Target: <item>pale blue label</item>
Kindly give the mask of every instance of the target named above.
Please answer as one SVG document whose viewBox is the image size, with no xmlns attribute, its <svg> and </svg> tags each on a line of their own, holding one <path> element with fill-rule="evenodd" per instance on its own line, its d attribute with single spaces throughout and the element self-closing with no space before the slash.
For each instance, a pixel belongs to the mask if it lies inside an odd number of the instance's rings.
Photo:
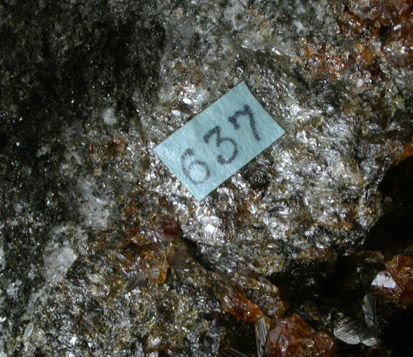
<svg viewBox="0 0 413 357">
<path fill-rule="evenodd" d="M 262 107 L 249 90 L 243 81 L 173 134 L 155 148 L 155 152 L 171 171 L 199 201 L 211 192 L 285 133 L 284 131 Z"/>
</svg>

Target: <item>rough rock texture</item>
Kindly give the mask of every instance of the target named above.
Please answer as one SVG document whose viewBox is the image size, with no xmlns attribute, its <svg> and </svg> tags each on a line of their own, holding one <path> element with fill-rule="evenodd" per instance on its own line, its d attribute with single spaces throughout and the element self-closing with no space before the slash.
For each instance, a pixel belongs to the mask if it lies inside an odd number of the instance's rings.
<svg viewBox="0 0 413 357">
<path fill-rule="evenodd" d="M 316 332 L 298 315 L 294 314 L 287 317 L 277 319 L 275 324 L 269 332 L 265 350 L 266 356 L 280 356 L 284 357 L 293 356 L 298 356 L 302 357 L 309 356 L 323 356 L 327 357 L 336 355 L 336 345 L 334 339 L 324 332 Z"/>
<path fill-rule="evenodd" d="M 386 270 L 378 273 L 372 283 L 372 286 L 376 295 L 385 299 L 393 300 L 396 303 L 404 304 L 404 305 L 413 303 L 413 261 L 412 257 L 400 255 L 396 256 L 389 262 Z"/>
<path fill-rule="evenodd" d="M 382 245 L 359 252 L 369 231 L 389 207 L 405 207 L 390 194 L 386 202 L 377 188 L 390 167 L 411 156 L 413 54 L 411 34 L 411 1 L 256 1 L 252 0 L 194 1 L 80 1 L 61 2 L 0 0 L 1 129 L 0 170 L 0 274 L 0 355 L 129 356 L 157 355 L 212 356 L 228 353 L 257 354 L 254 323 L 259 318 L 277 319 L 288 311 L 297 312 L 312 325 L 337 333 L 339 355 L 372 355 L 374 348 L 384 355 L 393 347 L 386 328 L 395 324 L 379 307 L 373 317 L 372 298 L 363 313 L 362 302 L 375 276 L 395 254 L 412 255 L 413 250 L 403 243 L 392 251 Z M 195 200 L 152 152 L 154 147 L 242 80 L 286 132 L 278 144 L 274 144 L 200 203 Z M 370 325 L 378 341 L 359 336 Z M 341 321 L 355 321 L 343 336 Z"/>
</svg>

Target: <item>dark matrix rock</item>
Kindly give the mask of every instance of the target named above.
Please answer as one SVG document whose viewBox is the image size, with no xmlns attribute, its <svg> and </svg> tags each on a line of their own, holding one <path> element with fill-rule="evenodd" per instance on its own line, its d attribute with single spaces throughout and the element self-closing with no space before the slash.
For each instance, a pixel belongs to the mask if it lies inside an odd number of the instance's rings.
<svg viewBox="0 0 413 357">
<path fill-rule="evenodd" d="M 304 355 L 312 343 L 319 356 L 383 355 L 412 353 L 411 340 L 403 333 L 396 340 L 391 331 L 411 325 L 410 289 L 412 249 L 410 241 L 412 142 L 411 1 L 202 1 L 28 1 L 0 0 L 0 194 L 0 321 L 1 327 L 0 356 L 19 355 L 175 356 L 280 355 L 279 335 L 291 341 L 290 354 Z M 260 103 L 286 131 L 285 135 L 199 203 L 153 153 L 154 147 L 243 80 Z M 392 279 L 398 286 L 388 293 Z"/>
</svg>

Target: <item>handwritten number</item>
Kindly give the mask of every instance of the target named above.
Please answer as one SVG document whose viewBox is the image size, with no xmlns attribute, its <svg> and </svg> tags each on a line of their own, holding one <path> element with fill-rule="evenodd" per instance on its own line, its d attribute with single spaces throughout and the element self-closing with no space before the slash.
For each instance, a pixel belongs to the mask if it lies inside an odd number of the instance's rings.
<svg viewBox="0 0 413 357">
<path fill-rule="evenodd" d="M 204 182 L 208 179 L 210 175 L 210 171 L 205 161 L 197 160 L 192 161 L 188 166 L 187 163 L 187 158 L 194 156 L 194 153 L 192 149 L 188 149 L 182 154 L 181 158 L 181 162 L 182 168 L 184 174 L 188 179 L 190 181 L 195 184 L 200 184 Z M 202 178 L 203 179 L 197 179 L 193 177 L 191 173 L 195 168 L 196 166 L 201 167 L 203 168 L 204 174 Z"/>
<path fill-rule="evenodd" d="M 221 137 L 221 129 L 218 125 L 205 134 L 204 137 L 204 142 L 208 144 L 210 140 L 213 135 L 216 135 L 216 147 L 220 147 L 222 143 L 228 142 L 232 144 L 233 146 L 233 151 L 231 156 L 227 159 L 225 159 L 222 155 L 218 155 L 217 158 L 218 163 L 222 165 L 228 164 L 232 162 L 238 154 L 238 149 L 237 145 L 233 139 L 226 137 Z"/>
<path fill-rule="evenodd" d="M 249 118 L 250 126 L 254 136 L 257 141 L 258 141 L 262 140 L 258 133 L 256 128 L 254 116 L 249 106 L 250 105 L 245 105 L 243 110 L 236 111 L 233 115 L 228 118 L 228 119 L 233 125 L 237 131 L 240 127 L 237 121 L 238 117 L 244 116 L 248 116 Z"/>
<path fill-rule="evenodd" d="M 189 161 L 194 155 L 193 149 L 187 148 L 181 157 L 181 163 L 183 172 L 189 181 L 195 184 L 201 184 L 209 179 L 211 172 L 206 162 L 201 160 L 195 160 Z M 226 137 L 221 137 L 221 126 L 216 126 L 204 135 L 203 139 L 206 144 L 208 144 L 213 136 L 216 136 L 215 146 L 219 148 L 224 143 L 230 143 L 233 147 L 232 153 L 229 158 L 225 158 L 221 153 L 217 157 L 217 162 L 221 165 L 229 164 L 238 156 L 238 145 L 233 139 Z M 249 119 L 250 126 L 255 139 L 260 142 L 261 138 L 257 131 L 254 116 L 249 106 L 250 105 L 245 105 L 243 109 L 235 112 L 232 116 L 228 117 L 229 122 L 233 125 L 235 130 L 239 130 L 240 126 L 238 122 L 238 118 L 246 115 Z"/>
</svg>

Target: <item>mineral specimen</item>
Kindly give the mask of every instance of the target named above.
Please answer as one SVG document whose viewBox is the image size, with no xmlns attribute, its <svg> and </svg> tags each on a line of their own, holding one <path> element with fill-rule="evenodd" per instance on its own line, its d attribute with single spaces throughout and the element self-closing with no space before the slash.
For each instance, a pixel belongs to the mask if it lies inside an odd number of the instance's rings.
<svg viewBox="0 0 413 357">
<path fill-rule="evenodd" d="M 279 337 L 287 337 L 287 350 L 335 353 L 358 356 L 395 351 L 403 356 L 413 351 L 408 337 L 402 342 L 389 332 L 393 326 L 411 326 L 410 286 L 411 229 L 401 232 L 412 220 L 406 213 L 413 204 L 405 189 L 394 195 L 380 183 L 392 166 L 409 157 L 412 134 L 413 93 L 412 88 L 411 1 L 334 1 L 238 0 L 208 1 L 138 1 L 33 1 L 1 0 L 0 5 L 0 118 L 0 275 L 0 356 L 133 356 L 218 356 L 228 353 L 251 356 L 282 349 Z M 243 80 L 266 111 L 285 129 L 285 135 L 199 203 L 154 155 L 154 147 Z M 377 301 L 376 313 L 371 302 L 365 310 L 377 344 L 348 344 L 359 332 L 343 330 L 342 320 L 363 322 L 363 298 L 370 293 Z M 265 342 L 263 321 L 276 321 Z M 328 332 L 340 331 L 342 339 L 335 342 Z M 380 275 L 374 284 L 390 286 L 370 289 L 376 275 Z"/>
<path fill-rule="evenodd" d="M 277 319 L 274 325 L 268 333 L 268 337 L 265 349 L 266 356 L 277 356 L 281 357 L 298 356 L 319 356 L 332 357 L 336 356 L 337 348 L 334 338 L 328 333 L 319 331 L 317 332 L 313 329 L 297 314 L 293 314 L 290 316 Z"/>
<path fill-rule="evenodd" d="M 235 316 L 236 318 L 246 322 L 252 321 L 254 322 L 263 317 L 263 313 L 259 307 L 251 302 L 247 298 L 240 294 L 236 292 L 231 292 L 229 293 L 225 293 L 220 296 L 221 305 L 225 311 Z"/>
<path fill-rule="evenodd" d="M 369 18 L 380 23 L 383 26 L 393 26 L 399 23 L 408 19 L 410 15 L 413 4 L 413 0 L 364 0 L 354 5 L 354 10 L 359 13 L 364 17 Z"/>
<path fill-rule="evenodd" d="M 388 262 L 386 270 L 378 273 L 371 284 L 375 295 L 382 298 L 390 300 L 398 304 L 404 305 L 413 303 L 413 258 L 409 256 L 398 255 Z"/>
<path fill-rule="evenodd" d="M 407 22 L 396 26 L 387 37 L 383 43 L 381 48 L 387 59 L 394 67 L 399 68 L 404 68 L 413 69 L 413 23 Z"/>
</svg>

